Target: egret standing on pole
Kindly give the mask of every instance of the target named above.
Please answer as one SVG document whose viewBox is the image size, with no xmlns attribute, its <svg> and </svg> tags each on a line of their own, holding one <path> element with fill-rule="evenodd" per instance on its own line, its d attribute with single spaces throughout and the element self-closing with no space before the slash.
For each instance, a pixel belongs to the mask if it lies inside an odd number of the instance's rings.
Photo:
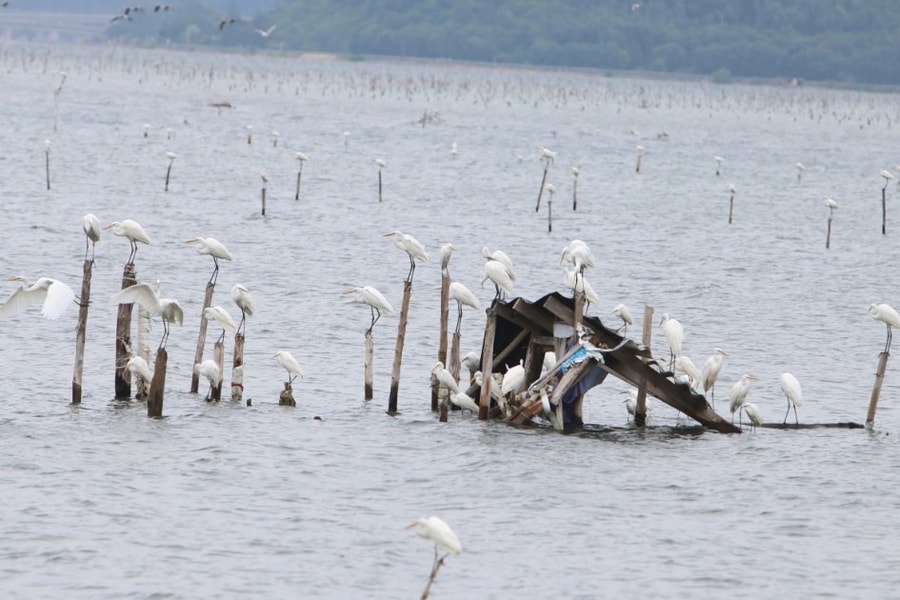
<svg viewBox="0 0 900 600">
<path fill-rule="evenodd" d="M 411 283 L 413 278 L 414 272 L 416 267 L 415 260 L 426 263 L 430 261 L 430 258 L 423 244 L 422 244 L 412 236 L 398 231 L 394 231 L 389 233 L 384 234 L 384 237 L 391 237 L 397 247 L 408 254 L 410 263 L 410 269 L 407 276 L 406 281 Z"/>
<path fill-rule="evenodd" d="M 218 259 L 232 261 L 232 256 L 225 246 L 220 242 L 214 238 L 208 237 L 209 238 L 198 237 L 186 241 L 186 243 L 191 244 L 195 247 L 198 253 L 212 256 L 214 261 L 214 269 L 209 281 L 212 285 L 216 283 L 219 268 Z"/>
</svg>

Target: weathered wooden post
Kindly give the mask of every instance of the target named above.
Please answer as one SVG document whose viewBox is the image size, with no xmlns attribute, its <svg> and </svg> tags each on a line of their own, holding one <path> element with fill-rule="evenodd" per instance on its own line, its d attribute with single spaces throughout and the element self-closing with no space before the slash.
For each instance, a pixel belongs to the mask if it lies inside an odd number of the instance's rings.
<svg viewBox="0 0 900 600">
<path fill-rule="evenodd" d="M 548 158 L 545 162 L 545 166 L 539 191 L 535 212 L 539 212 L 539 209 L 547 177 L 550 161 Z"/>
<path fill-rule="evenodd" d="M 380 158 L 376 158 L 375 162 L 378 167 L 378 193 L 379 203 L 381 203 L 383 198 L 382 195 L 382 170 L 386 165 L 386 161 Z"/>
<path fill-rule="evenodd" d="M 829 215 L 829 217 L 827 223 L 826 249 L 830 249 L 830 243 L 832 227 L 832 215 Z"/>
<path fill-rule="evenodd" d="M 116 335 L 116 345 L 115 394 L 116 398 L 131 398 L 131 373 L 127 370 L 126 363 L 130 357 L 131 341 L 131 320 L 133 304 L 120 304 L 118 308 Z M 123 267 L 122 290 L 136 284 L 136 272 L 134 264 L 130 262 Z"/>
<path fill-rule="evenodd" d="M 241 333 L 236 333 L 234 340 L 233 363 L 233 367 L 231 381 L 231 397 L 233 402 L 241 402 L 243 391 L 243 361 L 244 335 Z"/>
<path fill-rule="evenodd" d="M 729 212 L 729 216 L 728 223 L 731 224 L 733 223 L 733 211 L 734 201 L 736 190 L 733 184 L 730 184 L 729 187 L 730 195 Z"/>
<path fill-rule="evenodd" d="M 279 400 L 279 406 L 289 406 L 294 407 L 296 406 L 296 402 L 293 396 L 291 382 L 285 382 L 284 386 L 284 390 L 280 393 Z"/>
<path fill-rule="evenodd" d="M 266 190 L 268 179 L 267 174 L 264 169 L 261 173 L 262 184 L 261 191 L 261 216 L 266 216 Z"/>
<path fill-rule="evenodd" d="M 882 189 L 882 234 L 885 235 L 886 233 L 886 192 L 887 182 Z"/>
<path fill-rule="evenodd" d="M 404 288 L 403 297 L 393 364 L 392 369 L 391 383 L 387 413 L 392 416 L 397 414 L 397 405 L 402 355 L 408 318 L 408 312 L 412 287 L 412 282 L 407 279 L 404 283 Z"/>
<path fill-rule="evenodd" d="M 167 152 L 166 154 L 169 159 L 169 163 L 167 168 L 165 182 L 164 191 L 168 193 L 168 189 L 170 180 L 170 175 L 171 171 L 174 161 L 177 156 L 174 152 Z"/>
<path fill-rule="evenodd" d="M 440 296 L 440 331 L 439 338 L 438 359 L 442 364 L 447 365 L 448 320 L 449 320 L 449 289 L 451 281 L 449 275 L 446 271 L 442 272 Z M 439 408 L 439 391 L 440 387 L 436 382 L 434 375 L 432 375 L 431 398 L 431 408 L 432 412 L 438 412 Z"/>
<path fill-rule="evenodd" d="M 636 159 L 636 165 L 635 169 L 636 173 L 640 173 L 641 164 L 644 147 L 641 145 L 639 145 L 635 148 L 638 152 Z"/>
<path fill-rule="evenodd" d="M 578 167 L 572 167 L 571 171 L 574 177 L 573 194 L 573 202 L 572 207 L 573 211 L 577 211 L 577 190 L 579 171 Z"/>
<path fill-rule="evenodd" d="M 583 319 L 585 303 L 585 294 L 583 290 L 584 285 L 583 274 L 576 273 L 576 290 L 574 296 L 573 325 L 574 334 L 576 335 Z M 582 291 L 577 291 L 577 278 L 581 276 L 582 286 Z"/>
<path fill-rule="evenodd" d="M 548 201 L 548 233 L 552 233 L 552 199 L 551 199 L 549 200 Z"/>
<path fill-rule="evenodd" d="M 373 365 L 374 359 L 374 342 L 371 328 L 365 332 L 365 352 L 364 375 L 364 401 L 371 401 L 373 398 L 373 373 L 374 369 Z"/>
<path fill-rule="evenodd" d="M 50 177 L 50 147 L 51 145 L 50 140 L 45 140 L 45 162 L 46 184 L 47 190 L 51 190 Z"/>
<path fill-rule="evenodd" d="M 494 308 L 494 304 L 499 300 L 495 300 L 486 311 L 486 323 L 483 344 L 482 357 L 483 379 L 480 392 L 479 405 L 479 420 L 487 420 L 489 416 L 491 399 L 490 390 L 493 380 L 492 374 L 493 356 L 493 352 L 496 324 L 496 314 Z"/>
<path fill-rule="evenodd" d="M 167 352 L 165 348 L 161 346 L 157 351 L 152 382 L 147 400 L 148 417 L 162 417 L 164 395 L 167 363 Z"/>
<path fill-rule="evenodd" d="M 212 386 L 211 401 L 218 402 L 221 400 L 221 395 L 224 377 L 224 342 L 217 341 L 214 345 L 214 351 L 213 358 L 217 365 L 219 372 L 219 381 L 217 385 Z"/>
<path fill-rule="evenodd" d="M 639 382 L 634 419 L 635 425 L 641 427 L 646 426 L 646 403 L 647 385 L 646 380 L 642 378 Z M 651 346 L 652 329 L 654 309 L 653 305 L 645 305 L 643 321 L 642 342 L 643 346 L 649 350 Z"/>
<path fill-rule="evenodd" d="M 866 429 L 871 430 L 873 429 L 876 411 L 884 378 L 887 362 L 889 356 L 888 352 L 883 351 L 879 355 L 879 360 L 874 384 L 867 413 L 866 424 Z"/>
<path fill-rule="evenodd" d="M 207 283 L 203 306 L 201 310 L 201 319 L 197 345 L 193 364 L 198 364 L 202 362 L 208 323 L 205 314 L 206 309 L 210 308 L 216 284 L 211 281 Z M 190 393 L 198 393 L 200 375 L 193 370 L 192 375 Z"/>
<path fill-rule="evenodd" d="M 82 380 L 84 357 L 84 350 L 86 338 L 86 327 L 90 297 L 93 260 L 85 259 L 83 267 L 83 278 L 81 294 L 79 301 L 79 317 L 76 332 L 76 351 L 74 367 L 72 390 L 72 404 L 80 404 L 82 397 Z"/>
<path fill-rule="evenodd" d="M 460 381 L 460 346 L 461 334 L 455 331 L 452 337 L 449 364 L 449 369 L 455 380 L 458 382 Z"/>
<path fill-rule="evenodd" d="M 299 201 L 299 196 L 301 184 L 302 170 L 304 163 L 308 160 L 308 156 L 301 152 L 295 152 L 295 157 L 298 161 L 299 165 L 296 183 L 295 201 Z"/>
</svg>

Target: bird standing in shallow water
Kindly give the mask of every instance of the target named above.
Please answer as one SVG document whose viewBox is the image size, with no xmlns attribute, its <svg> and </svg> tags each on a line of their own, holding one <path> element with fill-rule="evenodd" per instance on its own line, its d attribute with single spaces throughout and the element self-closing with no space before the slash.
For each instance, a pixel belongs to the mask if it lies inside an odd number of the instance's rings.
<svg viewBox="0 0 900 600">
<path fill-rule="evenodd" d="M 803 405 L 802 389 L 798 380 L 791 372 L 786 372 L 781 374 L 779 379 L 781 388 L 785 394 L 787 399 L 788 405 L 787 411 L 784 418 L 783 424 L 786 423 L 792 406 L 793 407 L 795 416 L 795 425 L 799 424 L 796 408 Z"/>
<path fill-rule="evenodd" d="M 215 360 L 211 359 L 207 359 L 194 365 L 194 370 L 197 375 L 207 379 L 210 385 L 206 400 L 211 400 L 213 396 L 213 388 L 219 385 L 222 378 L 219 368 Z"/>
<path fill-rule="evenodd" d="M 713 353 L 705 362 L 701 372 L 701 378 L 704 394 L 709 391 L 711 393 L 712 407 L 715 408 L 714 389 L 716 381 L 723 367 L 724 361 L 724 357 L 729 356 L 725 351 L 716 346 Z"/>
</svg>

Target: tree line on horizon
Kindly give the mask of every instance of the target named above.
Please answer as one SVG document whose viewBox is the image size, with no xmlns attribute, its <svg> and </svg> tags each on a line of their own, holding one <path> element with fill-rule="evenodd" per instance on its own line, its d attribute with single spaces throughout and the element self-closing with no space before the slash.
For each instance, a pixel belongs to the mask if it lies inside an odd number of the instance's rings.
<svg viewBox="0 0 900 600">
<path fill-rule="evenodd" d="M 468 0 L 288 0 L 279 8 L 247 18 L 222 14 L 221 19 L 235 18 L 235 22 L 222 27 L 200 0 L 185 0 L 163 23 L 113 23 L 107 31 L 107 36 L 142 43 L 174 42 L 345 54 L 349 56 L 380 55 L 619 70 L 641 70 L 676 74 L 711 75 L 725 81 L 731 77 L 800 79 L 900 86 L 900 12 L 892 0 L 564 0 L 556 3 L 534 0 L 496 0 L 491 3 Z M 278 28 L 265 38 L 257 30 L 267 30 L 273 24 Z"/>
</svg>

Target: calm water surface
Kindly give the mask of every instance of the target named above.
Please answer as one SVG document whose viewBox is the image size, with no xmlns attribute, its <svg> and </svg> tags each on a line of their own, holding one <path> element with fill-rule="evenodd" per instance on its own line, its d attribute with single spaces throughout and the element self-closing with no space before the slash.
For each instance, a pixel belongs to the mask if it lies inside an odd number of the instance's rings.
<svg viewBox="0 0 900 600">
<path fill-rule="evenodd" d="M 721 378 L 720 399 L 743 372 L 759 376 L 749 396 L 769 420 L 780 421 L 786 406 L 776 378 L 788 369 L 804 384 L 803 422 L 863 421 L 885 328 L 865 314 L 869 302 L 898 303 L 896 181 L 888 186 L 888 235 L 881 236 L 881 170 L 897 164 L 899 104 L 896 94 L 620 79 L 591 74 L 436 65 L 338 62 L 107 48 L 28 47 L 0 46 L 3 126 L 0 130 L 0 274 L 57 277 L 79 290 L 84 240 L 79 217 L 93 211 L 106 223 L 131 217 L 143 225 L 155 243 L 138 251 L 137 274 L 183 304 L 187 321 L 170 336 L 165 420 L 148 420 L 143 404 L 113 401 L 115 307 L 107 301 L 119 285 L 128 243 L 107 233 L 97 247 L 81 408 L 69 406 L 77 310 L 47 322 L 33 309 L 3 321 L 0 351 L 0 592 L 19 598 L 417 597 L 427 579 L 432 548 L 402 527 L 421 515 L 439 514 L 458 532 L 465 554 L 448 560 L 433 590 L 434 598 L 893 596 L 900 581 L 900 549 L 890 533 L 896 522 L 900 376 L 889 363 L 875 430 L 760 431 L 752 435 L 676 435 L 674 410 L 654 405 L 649 432 L 628 430 L 620 382 L 610 381 L 587 395 L 585 421 L 618 428 L 579 436 L 516 429 L 455 414 L 443 425 L 429 412 L 429 371 L 436 357 L 439 266 L 423 264 L 416 274 L 396 419 L 385 416 L 397 315 L 385 316 L 375 329 L 375 402 L 363 403 L 362 362 L 368 311 L 340 296 L 351 285 L 375 285 L 399 308 L 408 259 L 381 234 L 398 228 L 419 238 L 435 256 L 441 242 L 457 245 L 450 272 L 488 303 L 492 292 L 479 286 L 482 246 L 504 249 L 518 266 L 517 294 L 531 300 L 562 286 L 559 250 L 573 237 L 590 242 L 599 264 L 587 276 L 603 301 L 590 312 L 604 319 L 615 304 L 651 305 L 684 323 L 686 352 L 699 364 L 719 345 L 731 353 Z M 252 289 L 259 309 L 247 326 L 245 394 L 254 406 L 212 405 L 187 392 L 209 261 L 183 241 L 209 235 L 226 243 L 236 259 L 222 266 L 214 302 L 233 308 L 227 291 L 238 281 Z M 308 375 L 295 386 L 296 409 L 276 406 L 284 375 L 271 356 L 279 348 L 295 353 Z M 559 153 L 547 177 L 555 186 L 553 233 L 534 206 L 542 172 L 540 145 Z M 463 352 L 479 349 L 483 314 L 468 310 L 463 320 Z M 831 250 L 825 251 L 826 194 L 838 201 Z M 300 200 L 293 200 L 297 166 L 293 150 L 307 153 Z M 268 171 L 268 215 L 259 216 L 260 170 Z M 572 165 L 580 168 L 578 212 L 571 211 Z M 378 203 L 376 158 L 385 158 L 384 202 Z M 49 138 L 52 191 L 44 185 L 44 140 Z M 735 224 L 727 225 L 729 182 L 736 186 Z M 163 191 L 168 151 L 176 152 L 169 193 Z M 645 148 L 640 175 L 633 169 L 638 144 Z M 715 176 L 715 155 L 726 157 L 722 176 Z M 807 165 L 800 182 L 793 164 Z"/>
</svg>

